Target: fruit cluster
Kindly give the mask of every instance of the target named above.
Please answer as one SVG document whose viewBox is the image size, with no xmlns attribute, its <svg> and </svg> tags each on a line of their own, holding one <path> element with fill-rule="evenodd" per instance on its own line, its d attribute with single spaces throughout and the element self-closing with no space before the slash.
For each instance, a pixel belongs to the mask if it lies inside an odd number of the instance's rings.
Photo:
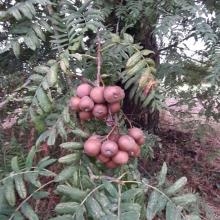
<svg viewBox="0 0 220 220">
<path fill-rule="evenodd" d="M 102 163 L 104 163 L 106 167 L 111 168 L 116 168 L 116 167 L 127 163 L 129 159 L 130 155 L 132 157 L 138 157 L 140 154 L 140 146 L 145 143 L 144 142 L 144 135 L 142 130 L 138 128 L 134 127 L 128 130 L 128 134 L 121 135 L 119 134 L 113 133 L 103 138 L 104 137 L 98 135 L 94 135 L 87 139 L 85 143 L 84 144 L 84 151 L 88 156 L 95 157 Z"/>
<path fill-rule="evenodd" d="M 142 130 L 138 128 L 134 127 L 129 129 L 127 134 L 120 134 L 115 132 L 116 125 L 107 136 L 104 137 L 99 135 L 93 135 L 85 141 L 84 146 L 84 151 L 88 156 L 95 157 L 108 168 L 116 168 L 116 167 L 127 163 L 130 157 L 138 157 L 140 154 L 140 147 L 144 142 L 144 135 Z M 89 84 L 83 83 L 77 87 L 76 92 L 76 96 L 72 97 L 69 103 L 70 109 L 78 113 L 81 121 L 85 121 L 90 119 L 94 117 L 95 118 L 101 120 L 105 119 L 110 114 L 114 114 L 120 111 L 121 107 L 121 102 L 125 96 L 124 90 L 118 86 L 112 86 L 100 87 L 102 86 L 93 87 Z"/>
<path fill-rule="evenodd" d="M 69 103 L 70 109 L 79 113 L 79 116 L 80 120 L 85 121 L 90 119 L 94 117 L 98 119 L 105 119 L 109 113 L 113 114 L 118 112 L 121 108 L 121 104 L 120 102 L 125 96 L 124 90 L 122 89 L 118 86 L 114 86 L 100 87 L 102 86 L 93 87 L 88 84 L 84 83 L 80 85 L 79 85 L 76 90 L 76 96 L 75 96 L 71 98 Z"/>
</svg>

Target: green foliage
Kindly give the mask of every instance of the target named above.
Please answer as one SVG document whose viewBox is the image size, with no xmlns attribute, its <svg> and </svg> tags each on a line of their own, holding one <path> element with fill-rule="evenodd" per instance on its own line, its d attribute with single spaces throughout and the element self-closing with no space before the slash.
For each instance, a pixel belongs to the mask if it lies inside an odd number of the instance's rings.
<svg viewBox="0 0 220 220">
<path fill-rule="evenodd" d="M 52 164 L 57 160 L 47 157 L 43 158 L 34 166 L 34 160 L 36 152 L 36 148 L 33 146 L 26 158 L 24 169 L 19 166 L 18 157 L 13 157 L 11 161 L 11 166 L 12 172 L 0 181 L 1 186 L 0 191 L 1 191 L 0 210 L 0 214 L 2 218 L 13 219 L 24 219 L 24 216 L 30 219 L 39 219 L 37 214 L 35 212 L 32 207 L 29 203 L 31 198 L 38 199 L 43 198 L 48 196 L 47 192 L 41 190 L 41 187 L 43 190 L 43 186 L 40 179 L 43 176 L 50 177 L 54 177 L 56 174 L 46 169 L 46 167 Z"/>
<path fill-rule="evenodd" d="M 206 109 L 206 116 L 212 116 L 218 119 L 220 113 L 212 111 L 219 103 L 219 26 L 219 14 L 216 12 L 216 22 L 209 12 L 216 11 L 216 8 L 201 2 L 183 0 L 161 1 L 146 0 L 138 1 L 131 0 L 121 1 L 103 1 L 97 0 L 84 2 L 68 0 L 62 1 L 29 0 L 16 2 L 14 5 L 4 2 L 0 16 L 2 24 L 1 47 L 0 53 L 5 56 L 0 57 L 2 85 L 10 87 L 6 80 L 16 75 L 15 81 L 19 81 L 21 75 L 25 75 L 26 82 L 7 99 L 11 101 L 16 97 L 20 98 L 21 113 L 19 123 L 32 123 L 38 132 L 36 143 L 36 148 L 32 148 L 24 161 L 17 157 L 13 157 L 11 161 L 12 171 L 1 181 L 0 214 L 0 219 L 39 219 L 33 207 L 33 201 L 49 195 L 43 189 L 42 176 L 50 177 L 57 184 L 54 190 L 60 197 L 60 201 L 55 208 L 57 215 L 53 219 L 98 219 L 102 220 L 117 219 L 125 220 L 144 219 L 150 220 L 157 216 L 165 216 L 167 220 L 180 219 L 187 215 L 195 219 L 200 219 L 195 207 L 197 202 L 194 194 L 182 194 L 182 189 L 187 183 L 186 177 L 181 178 L 171 185 L 166 182 L 167 167 L 165 162 L 155 184 L 151 184 L 137 171 L 137 160 L 132 161 L 127 165 L 111 171 L 106 169 L 103 165 L 88 157 L 82 152 L 83 142 L 91 133 L 105 134 L 109 132 L 109 127 L 95 120 L 82 124 L 78 120 L 77 116 L 69 112 L 68 103 L 69 98 L 74 95 L 76 86 L 80 80 L 96 80 L 97 59 L 96 44 L 99 36 L 101 43 L 101 77 L 106 85 L 120 83 L 124 87 L 129 98 L 135 105 L 152 111 L 160 109 L 162 105 L 161 101 L 165 96 L 182 97 L 184 102 L 189 97 L 197 96 Z M 187 48 L 185 41 L 191 38 L 202 41 L 206 47 L 205 51 L 197 50 L 198 60 L 192 59 L 185 52 Z M 37 162 L 35 155 L 42 143 L 46 144 L 53 149 L 60 147 L 57 161 L 48 157 L 41 158 Z M 147 138 L 142 150 L 142 158 L 153 157 L 153 147 L 157 141 L 155 135 L 147 134 Z M 53 163 L 61 166 L 62 170 L 55 174 L 45 168 Z M 21 60 L 17 65 L 9 71 L 8 61 L 15 59 L 14 55 Z M 125 121 L 122 112 L 118 116 L 123 132 L 127 129 Z M 190 87 L 184 92 L 178 88 L 186 84 Z M 205 82 L 211 83 L 207 89 L 200 86 Z M 211 18 L 198 15 L 207 13 Z M 191 90 L 196 86 L 198 90 Z M 163 62 L 158 63 L 161 57 Z"/>
</svg>

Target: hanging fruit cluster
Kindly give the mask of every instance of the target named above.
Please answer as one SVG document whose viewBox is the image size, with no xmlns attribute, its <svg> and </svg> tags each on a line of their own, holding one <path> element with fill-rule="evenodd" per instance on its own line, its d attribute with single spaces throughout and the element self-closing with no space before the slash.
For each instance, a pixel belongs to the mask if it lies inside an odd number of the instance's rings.
<svg viewBox="0 0 220 220">
<path fill-rule="evenodd" d="M 84 144 L 84 151 L 88 156 L 95 157 L 102 163 L 104 163 L 106 167 L 111 168 L 115 168 L 121 165 L 127 164 L 129 160 L 130 157 L 138 157 L 140 154 L 140 146 L 145 143 L 144 142 L 144 135 L 141 129 L 133 127 L 128 130 L 128 134 L 111 133 L 104 137 L 98 135 L 94 135 L 87 139 L 85 143 Z"/>
<path fill-rule="evenodd" d="M 112 130 L 105 136 L 93 135 L 86 140 L 84 144 L 84 153 L 91 157 L 96 157 L 98 161 L 105 164 L 106 167 L 111 168 L 115 168 L 121 165 L 128 163 L 130 157 L 138 157 L 140 154 L 140 146 L 145 142 L 143 130 L 133 127 L 128 130 L 128 134 L 119 134 L 118 129 L 117 123 L 111 126 L 113 126 Z M 106 119 L 109 115 L 111 116 L 120 111 L 121 107 L 121 102 L 125 96 L 124 90 L 118 86 L 112 86 L 100 87 L 102 86 L 93 87 L 89 84 L 83 83 L 77 87 L 76 92 L 76 96 L 72 97 L 69 103 L 70 109 L 78 113 L 80 120 L 85 121 L 94 118 L 101 120 Z"/>
<path fill-rule="evenodd" d="M 94 117 L 98 119 L 104 119 L 106 118 L 108 114 L 113 114 L 119 112 L 121 108 L 121 104 L 120 102 L 125 96 L 124 90 L 122 89 L 118 86 L 111 86 L 103 87 L 101 86 L 93 87 L 90 85 L 85 83 L 78 86 L 76 92 L 77 96 L 71 97 L 69 105 L 71 110 L 75 111 L 79 113 L 79 118 L 83 121 L 89 120 L 90 119 Z"/>
</svg>

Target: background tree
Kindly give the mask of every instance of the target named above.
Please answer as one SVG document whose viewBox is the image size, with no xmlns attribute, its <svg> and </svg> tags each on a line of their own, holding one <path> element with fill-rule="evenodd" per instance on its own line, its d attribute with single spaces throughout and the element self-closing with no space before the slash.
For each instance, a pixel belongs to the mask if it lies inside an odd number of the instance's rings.
<svg viewBox="0 0 220 220">
<path fill-rule="evenodd" d="M 96 219 L 115 219 L 115 215 L 122 219 L 151 219 L 166 208 L 166 219 L 173 219 L 174 215 L 181 219 L 184 212 L 180 212 L 169 199 L 175 194 L 174 203 L 182 205 L 189 214 L 192 207 L 187 206 L 195 201 L 195 196 L 191 194 L 180 196 L 175 195 L 186 183 L 186 179 L 182 178 L 169 188 L 164 186 L 166 174 L 166 165 L 164 165 L 159 176 L 158 188 L 153 187 L 144 181 L 138 174 L 136 160 L 121 170 L 116 170 L 110 182 L 106 182 L 106 178 L 101 175 L 101 180 L 96 177 L 104 170 L 97 171 L 96 163 L 84 156 L 81 161 L 81 151 L 75 151 L 69 155 L 61 149 L 67 143 L 81 143 L 88 133 L 102 130 L 109 132 L 105 125 L 100 125 L 94 122 L 82 125 L 77 121 L 76 117 L 69 114 L 68 100 L 74 93 L 76 87 L 81 81 L 91 83 L 96 81 L 97 64 L 97 42 L 101 40 L 101 77 L 105 84 L 118 84 L 126 90 L 126 98 L 123 105 L 122 125 L 127 126 L 127 118 L 136 126 L 141 127 L 146 130 L 157 131 L 159 116 L 158 112 L 162 106 L 162 100 L 167 97 L 177 97 L 182 102 L 186 102 L 190 105 L 196 98 L 204 105 L 206 115 L 218 119 L 219 113 L 212 109 L 219 108 L 219 66 L 218 62 L 219 54 L 219 6 L 217 1 L 190 1 L 184 0 L 160 1 L 146 0 L 134 1 L 130 0 L 120 1 L 62 1 L 29 0 L 25 1 L 3 1 L 0 6 L 1 10 L 0 15 L 2 28 L 1 35 L 1 68 L 0 73 L 3 98 L 0 104 L 1 114 L 5 114 L 7 110 L 7 105 L 14 103 L 23 110 L 19 112 L 19 125 L 34 126 L 38 132 L 35 146 L 30 152 L 25 162 L 12 158 L 12 169 L 16 175 L 6 179 L 1 189 L 6 195 L 7 202 L 2 198 L 2 218 L 22 218 L 21 213 L 28 218 L 29 214 L 35 219 L 39 218 L 28 203 L 27 193 L 31 196 L 49 184 L 55 181 L 58 185 L 57 190 L 65 199 L 56 208 L 58 214 L 63 215 L 61 219 L 82 219 L 87 216 Z M 51 173 L 45 168 L 56 161 L 47 157 L 32 165 L 34 156 L 41 144 L 46 142 L 45 148 L 50 151 L 51 146 L 62 144 L 58 154 L 62 155 L 58 162 L 65 165 L 63 170 L 58 174 Z M 200 42 L 204 47 L 195 51 L 196 56 L 189 56 L 187 42 L 190 38 Z M 99 205 L 97 196 L 111 198 L 106 204 L 113 207 L 110 211 Z M 149 195 L 146 211 L 145 206 L 146 200 L 141 196 L 147 185 L 155 190 Z M 54 181 L 40 184 L 38 177 L 42 175 L 56 176 Z M 137 210 L 133 212 L 123 202 L 122 191 L 130 196 L 123 201 L 128 203 L 136 204 Z M 132 185 L 121 188 L 121 183 L 125 184 L 132 180 L 136 185 L 133 190 Z M 15 189 L 23 202 L 19 203 L 15 197 Z M 184 85 L 188 85 L 188 90 L 180 92 L 179 88 Z M 24 181 L 27 181 L 34 189 L 26 189 Z M 120 176 L 124 172 L 129 173 L 121 182 Z M 75 165 L 80 161 L 85 164 L 80 167 Z M 146 153 L 149 149 L 145 146 L 142 153 Z M 24 169 L 29 175 L 20 174 Z M 71 190 L 72 194 L 71 199 L 67 195 Z M 208 87 L 202 87 L 203 83 L 208 83 Z M 98 191 L 96 195 L 92 195 L 94 191 Z M 117 202 L 117 209 L 113 208 Z M 76 135 L 82 136 L 80 140 Z M 97 38 L 98 31 L 100 40 Z"/>
</svg>

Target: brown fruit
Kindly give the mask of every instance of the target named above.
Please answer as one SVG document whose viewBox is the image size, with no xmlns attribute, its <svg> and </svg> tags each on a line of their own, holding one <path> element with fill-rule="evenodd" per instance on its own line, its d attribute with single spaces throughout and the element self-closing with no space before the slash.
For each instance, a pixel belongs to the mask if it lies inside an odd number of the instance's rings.
<svg viewBox="0 0 220 220">
<path fill-rule="evenodd" d="M 145 142 L 145 137 L 144 136 L 142 137 L 138 140 L 136 141 L 138 145 L 143 145 Z"/>
<path fill-rule="evenodd" d="M 128 135 L 122 135 L 119 139 L 118 141 L 119 149 L 123 151 L 129 152 L 133 150 L 136 145 L 135 140 L 133 138 Z"/>
<path fill-rule="evenodd" d="M 136 127 L 132 127 L 134 128 L 130 128 L 128 131 L 128 135 L 134 138 L 135 141 L 137 141 L 144 138 L 144 134 L 142 130 Z"/>
<path fill-rule="evenodd" d="M 102 119 L 106 117 L 108 113 L 108 111 L 106 105 L 102 104 L 96 104 L 94 107 L 92 112 L 95 118 L 96 117 L 98 119 Z"/>
<path fill-rule="evenodd" d="M 105 155 L 99 154 L 97 158 L 100 162 L 105 163 L 109 162 L 110 158 L 103 156 Z"/>
<path fill-rule="evenodd" d="M 117 86 L 109 86 L 105 88 L 104 93 L 104 97 L 107 102 L 110 103 L 118 102 L 122 100 L 125 96 L 124 90 L 121 87 Z"/>
<path fill-rule="evenodd" d="M 118 151 L 118 145 L 113 141 L 108 140 L 104 142 L 103 143 L 101 147 L 101 151 L 102 155 L 104 155 L 106 157 L 111 157 L 115 155 Z"/>
<path fill-rule="evenodd" d="M 101 146 L 101 141 L 100 141 L 96 139 L 88 139 L 84 144 L 84 152 L 89 156 L 93 156 L 93 157 L 97 156 L 100 152 Z"/>
<path fill-rule="evenodd" d="M 129 158 L 129 156 L 127 152 L 123 151 L 118 151 L 117 153 L 112 159 L 113 162 L 120 165 L 125 164 L 128 162 Z"/>
<path fill-rule="evenodd" d="M 116 113 L 120 111 L 121 107 L 121 106 L 120 102 L 114 102 L 116 103 L 112 103 L 108 105 L 109 111 L 112 113 Z"/>
<path fill-rule="evenodd" d="M 130 155 L 134 157 L 136 157 L 140 156 L 141 150 L 140 151 L 140 147 L 141 146 L 137 145 L 133 148 L 133 150 L 129 152 L 129 156 Z"/>
<path fill-rule="evenodd" d="M 111 133 L 108 138 L 108 139 L 117 143 L 120 137 L 120 134 L 115 133 Z"/>
<path fill-rule="evenodd" d="M 88 85 L 90 84 L 84 83 L 80 85 L 79 85 L 76 90 L 76 92 L 77 96 L 81 98 L 85 96 L 89 96 L 90 93 L 92 89 L 92 86 Z"/>
<path fill-rule="evenodd" d="M 91 90 L 90 95 L 91 99 L 96 103 L 98 104 L 105 103 L 104 94 L 104 87 L 95 87 Z"/>
<path fill-rule="evenodd" d="M 119 165 L 115 163 L 111 160 L 112 161 L 107 162 L 105 165 L 106 167 L 112 169 L 117 167 Z"/>
<path fill-rule="evenodd" d="M 81 99 L 78 97 L 71 97 L 70 101 L 69 102 L 69 106 L 71 110 L 75 111 L 79 111 L 79 103 Z"/>
<path fill-rule="evenodd" d="M 79 111 L 79 116 L 80 120 L 85 121 L 90 120 L 93 116 L 91 112 L 89 112 L 81 111 L 80 113 Z"/>
<path fill-rule="evenodd" d="M 80 110 L 88 112 L 88 111 L 92 111 L 93 107 L 94 107 L 94 103 L 88 96 L 84 96 L 83 99 L 82 97 L 79 103 L 79 106 Z"/>
</svg>

